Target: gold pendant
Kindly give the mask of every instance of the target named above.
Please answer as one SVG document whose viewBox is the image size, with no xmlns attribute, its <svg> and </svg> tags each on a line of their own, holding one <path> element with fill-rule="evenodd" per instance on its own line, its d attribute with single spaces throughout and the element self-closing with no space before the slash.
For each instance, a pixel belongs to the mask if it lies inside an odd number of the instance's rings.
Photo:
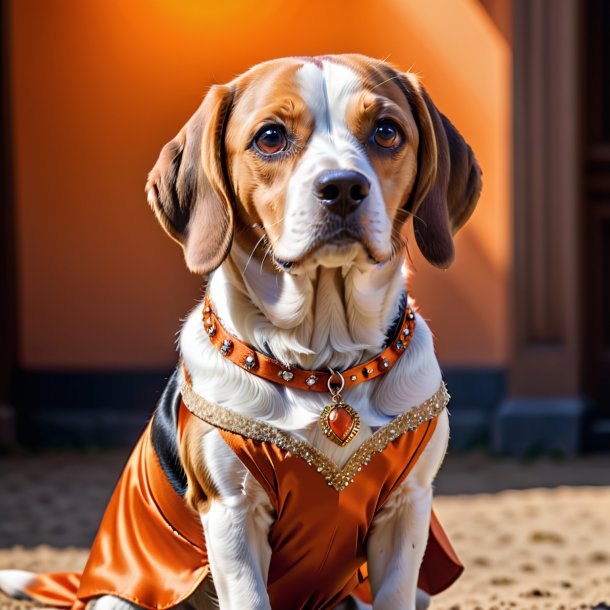
<svg viewBox="0 0 610 610">
<path fill-rule="evenodd" d="M 344 385 L 344 381 L 342 375 L 333 371 L 328 383 L 329 389 L 332 396 L 332 402 L 325 407 L 320 416 L 320 425 L 326 437 L 335 443 L 340 446 L 345 446 L 357 435 L 360 428 L 360 419 L 358 414 L 353 408 L 343 401 L 340 393 Z M 340 379 L 342 383 L 338 387 L 330 382 L 336 374 Z"/>
</svg>

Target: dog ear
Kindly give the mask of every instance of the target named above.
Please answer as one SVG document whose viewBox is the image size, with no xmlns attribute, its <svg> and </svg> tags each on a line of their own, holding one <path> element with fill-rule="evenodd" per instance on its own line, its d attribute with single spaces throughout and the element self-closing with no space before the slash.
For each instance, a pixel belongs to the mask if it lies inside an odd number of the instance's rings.
<svg viewBox="0 0 610 610">
<path fill-rule="evenodd" d="M 461 228 L 473 212 L 480 195 L 482 185 L 481 170 L 472 150 L 448 119 L 438 111 L 426 92 L 418 83 L 407 76 L 405 80 L 406 94 L 418 125 L 420 136 L 417 180 L 405 209 L 413 214 L 414 232 L 419 248 L 427 260 L 437 267 L 446 268 L 450 266 L 454 257 L 453 235 Z"/>
<path fill-rule="evenodd" d="M 162 226 L 170 236 L 183 246 L 187 267 L 195 273 L 207 274 L 216 269 L 227 256 L 231 246 L 234 227 L 232 198 L 225 174 L 223 145 L 224 133 L 233 98 L 233 90 L 226 86 L 213 86 L 198 109 L 174 139 L 164 146 L 156 163 L 149 175 L 146 187 L 148 201 Z"/>
</svg>

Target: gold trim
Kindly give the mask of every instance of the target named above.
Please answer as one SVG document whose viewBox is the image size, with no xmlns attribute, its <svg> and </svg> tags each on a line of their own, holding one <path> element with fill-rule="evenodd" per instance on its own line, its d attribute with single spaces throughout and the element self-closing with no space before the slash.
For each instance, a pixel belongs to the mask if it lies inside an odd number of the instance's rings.
<svg viewBox="0 0 610 610">
<path fill-rule="evenodd" d="M 353 440 L 358 433 L 360 428 L 360 419 L 358 413 L 352 407 L 341 400 L 328 404 L 322 412 L 319 419 L 321 428 L 327 438 L 338 445 L 343 447 Z M 352 418 L 353 423 L 348 435 L 343 439 L 336 435 L 330 424 L 329 417 L 330 413 L 336 408 L 343 408 Z"/>
<path fill-rule="evenodd" d="M 188 382 L 182 386 L 182 400 L 192 414 L 215 427 L 231 432 L 256 441 L 269 442 L 303 459 L 326 479 L 327 483 L 339 492 L 347 487 L 362 468 L 367 465 L 374 454 L 382 452 L 388 444 L 406 432 L 413 431 L 420 425 L 435 418 L 448 404 L 450 397 L 444 382 L 433 396 L 418 406 L 400 415 L 371 435 L 356 451 L 350 458 L 342 470 L 334 462 L 310 444 L 291 435 L 271 425 L 210 402 L 195 392 Z"/>
</svg>

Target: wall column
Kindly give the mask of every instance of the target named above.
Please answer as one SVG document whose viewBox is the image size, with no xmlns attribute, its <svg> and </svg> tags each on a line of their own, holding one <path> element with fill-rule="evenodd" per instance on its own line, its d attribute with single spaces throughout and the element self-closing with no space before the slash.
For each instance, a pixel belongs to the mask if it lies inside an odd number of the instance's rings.
<svg viewBox="0 0 610 610">
<path fill-rule="evenodd" d="M 581 348 L 580 255 L 581 152 L 580 118 L 579 40 L 580 22 L 579 3 L 569 0 L 514 0 L 513 58 L 514 150 L 513 200 L 514 218 L 512 314 L 512 349 L 509 371 L 508 398 L 501 404 L 494 426 L 494 450 L 516 454 L 556 451 L 574 453 L 580 450 L 585 402 L 582 396 Z"/>
</svg>

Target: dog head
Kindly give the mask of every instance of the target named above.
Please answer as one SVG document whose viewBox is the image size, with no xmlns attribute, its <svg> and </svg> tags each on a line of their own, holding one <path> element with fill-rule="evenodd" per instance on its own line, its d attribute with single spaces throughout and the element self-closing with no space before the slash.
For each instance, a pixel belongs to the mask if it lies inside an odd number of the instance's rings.
<svg viewBox="0 0 610 610">
<path fill-rule="evenodd" d="M 217 268 L 227 256 L 235 239 L 254 252 L 262 241 L 281 269 L 293 272 L 320 265 L 340 266 L 353 262 L 372 264 L 387 262 L 403 245 L 400 229 L 412 215 L 416 240 L 424 256 L 436 267 L 450 266 L 454 253 L 452 237 L 473 212 L 481 190 L 481 172 L 472 151 L 446 117 L 438 111 L 413 74 L 399 72 L 387 63 L 356 55 L 280 59 L 260 64 L 227 85 L 212 86 L 200 107 L 175 138 L 164 147 L 146 185 L 148 200 L 165 230 L 183 246 L 188 267 L 194 272 L 206 274 Z"/>
</svg>

